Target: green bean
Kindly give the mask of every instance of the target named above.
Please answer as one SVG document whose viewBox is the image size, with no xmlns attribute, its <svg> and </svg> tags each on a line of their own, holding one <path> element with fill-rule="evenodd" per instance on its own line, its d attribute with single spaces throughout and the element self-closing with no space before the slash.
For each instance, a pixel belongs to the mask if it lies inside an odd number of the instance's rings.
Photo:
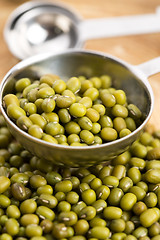
<svg viewBox="0 0 160 240">
<path fill-rule="evenodd" d="M 81 197 L 82 195 L 82 199 L 87 205 L 91 205 L 92 203 L 96 201 L 96 194 L 94 190 L 90 189 L 86 189 L 86 190 L 82 192 Z"/>
<path fill-rule="evenodd" d="M 17 220 L 13 218 L 11 218 L 7 220 L 5 224 L 5 226 L 6 230 L 9 235 L 13 236 L 17 235 L 17 234 L 19 231 L 19 225 Z"/>
<path fill-rule="evenodd" d="M 94 136 L 90 131 L 86 130 L 82 130 L 80 133 L 80 137 L 82 141 L 88 145 L 91 145 L 94 141 Z"/>
<path fill-rule="evenodd" d="M 58 202 L 66 200 L 65 199 L 65 193 L 61 192 L 57 192 L 55 195 L 56 199 L 57 197 Z"/>
<path fill-rule="evenodd" d="M 128 221 L 125 222 L 125 227 L 124 232 L 128 235 L 133 234 L 132 233 L 135 228 L 135 226 L 133 222 L 128 220 Z M 131 235 L 131 236 L 132 236 L 133 235 Z"/>
<path fill-rule="evenodd" d="M 55 80 L 59 79 L 59 76 L 58 76 L 54 74 L 44 74 L 44 75 L 40 77 L 40 83 L 46 83 L 50 86 L 52 86 Z"/>
<path fill-rule="evenodd" d="M 128 235 L 122 239 L 127 240 L 136 240 L 137 238 L 135 236 L 131 235 Z"/>
<path fill-rule="evenodd" d="M 79 201 L 79 202 L 75 204 L 72 206 L 72 210 L 78 215 L 79 215 L 82 209 L 86 207 L 86 205 L 83 201 Z"/>
<path fill-rule="evenodd" d="M 42 140 L 55 144 L 58 144 L 59 142 L 56 138 L 51 136 L 52 135 L 47 134 L 43 134 L 42 136 Z"/>
<path fill-rule="evenodd" d="M 61 212 L 67 212 L 71 210 L 71 204 L 69 202 L 65 201 L 62 201 L 58 203 L 58 211 Z"/>
<path fill-rule="evenodd" d="M 42 228 L 39 226 L 35 224 L 30 224 L 26 226 L 26 228 L 25 232 L 27 237 L 31 238 L 37 236 L 41 236 L 42 234 Z"/>
<path fill-rule="evenodd" d="M 124 194 L 121 188 L 114 187 L 116 188 L 111 189 L 110 194 L 108 198 L 109 205 L 110 204 L 114 206 L 119 206 L 121 199 Z"/>
<path fill-rule="evenodd" d="M 86 117 L 88 117 L 91 121 L 92 122 L 94 123 L 98 121 L 100 118 L 99 112 L 93 108 L 87 108 L 86 113 Z"/>
<path fill-rule="evenodd" d="M 97 226 L 106 227 L 107 223 L 105 220 L 99 217 L 97 217 L 93 218 L 90 222 L 90 226 L 93 227 Z"/>
<path fill-rule="evenodd" d="M 127 97 L 126 96 L 125 92 L 122 90 L 117 90 L 112 94 L 114 95 L 116 99 L 116 103 L 119 104 L 124 105 L 126 102 Z"/>
<path fill-rule="evenodd" d="M 72 182 L 69 180 L 64 180 L 60 182 L 57 182 L 55 185 L 55 190 L 56 192 L 61 191 L 66 193 L 71 191 L 72 189 Z"/>
<path fill-rule="evenodd" d="M 134 120 L 135 119 L 130 118 L 132 117 L 128 117 L 126 118 L 125 119 L 126 125 L 128 129 L 132 132 L 136 129 L 136 124 Z"/>
<path fill-rule="evenodd" d="M 0 239 L 3 240 L 12 240 L 13 239 L 12 236 L 7 233 L 3 233 L 2 232 L 1 237 Z"/>
<path fill-rule="evenodd" d="M 146 182 L 141 181 L 135 184 L 140 187 L 144 190 L 145 190 L 146 193 L 148 190 L 148 186 Z"/>
<path fill-rule="evenodd" d="M 74 103 L 70 106 L 69 110 L 70 114 L 75 117 L 83 117 L 86 113 L 86 108 L 83 104 L 79 103 Z"/>
<path fill-rule="evenodd" d="M 93 100 L 92 101 L 96 100 L 99 96 L 99 92 L 96 88 L 92 87 L 88 88 L 83 94 L 84 97 L 89 97 Z"/>
<path fill-rule="evenodd" d="M 137 183 L 141 180 L 141 174 L 140 170 L 135 167 L 131 167 L 127 172 L 128 177 L 131 178 L 131 179 L 135 185 Z"/>
<path fill-rule="evenodd" d="M 150 208 L 152 209 L 148 209 L 141 213 L 140 217 L 140 221 L 142 225 L 142 226 L 147 227 L 149 227 L 156 222 L 159 218 L 159 209 L 155 208 Z"/>
<path fill-rule="evenodd" d="M 129 116 L 133 118 L 134 119 L 140 119 L 142 115 L 142 113 L 139 108 L 135 105 L 133 104 L 129 104 L 128 106 Z"/>
<path fill-rule="evenodd" d="M 66 201 L 71 204 L 76 204 L 79 200 L 79 196 L 76 192 L 72 191 L 71 191 L 67 193 L 66 196 Z"/>
<path fill-rule="evenodd" d="M 131 193 L 126 193 L 121 199 L 120 204 L 121 208 L 125 211 L 128 211 L 132 209 L 134 205 L 137 201 L 137 198 L 135 194 Z"/>
<path fill-rule="evenodd" d="M 104 141 L 111 141 L 116 140 L 118 136 L 117 132 L 114 128 L 106 127 L 104 128 L 102 128 L 101 132 L 101 136 Z"/>
<path fill-rule="evenodd" d="M 111 220 L 113 219 L 117 219 L 121 218 L 122 214 L 122 211 L 119 207 L 109 206 L 105 208 L 103 212 L 104 218 Z"/>
<path fill-rule="evenodd" d="M 145 190 L 137 186 L 133 186 L 129 189 L 129 193 L 130 192 L 136 195 L 137 199 L 137 201 L 140 201 L 144 199 L 145 197 L 146 199 L 146 194 Z"/>
<path fill-rule="evenodd" d="M 112 119 L 108 116 L 106 115 L 104 115 L 100 117 L 99 122 L 102 128 L 109 127 L 113 128 L 111 127 L 113 127 L 113 123 Z"/>
<path fill-rule="evenodd" d="M 79 124 L 73 121 L 71 121 L 69 122 L 65 125 L 65 129 L 68 135 L 69 134 L 79 134 L 81 130 L 80 126 L 78 125 Z"/>
<path fill-rule="evenodd" d="M 125 118 L 120 117 L 116 117 L 115 119 L 114 117 L 113 124 L 114 128 L 119 132 L 123 129 L 127 128 L 126 127 L 126 123 L 124 119 Z"/>
<path fill-rule="evenodd" d="M 7 107 L 11 104 L 14 104 L 15 106 L 19 106 L 19 101 L 17 97 L 13 94 L 8 94 L 4 96 L 3 100 L 4 102 L 2 103 L 6 106 L 5 107 L 9 108 Z"/>
<path fill-rule="evenodd" d="M 26 103 L 23 109 L 25 110 L 27 116 L 29 116 L 36 113 L 37 112 L 37 108 L 35 104 L 31 102 L 27 103 Z"/>
<path fill-rule="evenodd" d="M 160 224 L 157 222 L 155 222 L 155 223 L 150 226 L 152 227 L 150 227 L 148 232 L 151 237 L 153 237 L 160 234 Z"/>
<path fill-rule="evenodd" d="M 55 208 L 58 202 L 56 198 L 50 194 L 42 193 L 39 197 L 37 203 L 40 205 L 46 206 L 52 209 L 53 208 Z"/>
<path fill-rule="evenodd" d="M 141 159 L 143 158 L 132 157 L 129 162 L 129 163 L 131 166 L 139 168 L 141 170 L 142 170 L 146 167 L 146 163 L 145 160 Z"/>
<path fill-rule="evenodd" d="M 103 180 L 103 184 L 109 187 L 118 187 L 119 183 L 119 179 L 115 176 L 106 176 Z"/>
<path fill-rule="evenodd" d="M 110 76 L 108 75 L 103 75 L 100 77 L 101 81 L 101 85 L 102 89 L 105 89 L 110 87 L 112 83 L 112 80 Z"/>
<path fill-rule="evenodd" d="M 148 170 L 145 174 L 145 178 L 147 182 L 148 181 L 150 183 L 156 184 L 160 182 L 160 169 L 152 169 Z"/>
<path fill-rule="evenodd" d="M 11 183 L 9 178 L 8 178 L 4 176 L 0 176 L 0 194 L 5 192 L 9 187 Z"/>
<path fill-rule="evenodd" d="M 85 174 L 87 175 L 83 177 L 82 182 L 83 183 L 91 184 L 90 183 L 91 181 L 97 177 L 95 175 L 88 172 L 88 174 Z"/>
<path fill-rule="evenodd" d="M 28 133 L 32 136 L 40 139 L 40 137 L 41 139 L 43 135 L 43 131 L 41 127 L 35 124 L 31 125 L 28 129 Z"/>
<path fill-rule="evenodd" d="M 147 210 L 147 207 L 145 203 L 141 201 L 139 201 L 136 203 L 135 204 L 133 207 L 133 212 L 137 215 L 139 215 L 146 210 Z"/>
<path fill-rule="evenodd" d="M 89 228 L 89 224 L 85 219 L 81 219 L 79 220 L 75 223 L 74 228 L 76 235 L 84 235 L 88 232 Z"/>
<path fill-rule="evenodd" d="M 132 234 L 138 239 L 139 237 L 146 236 L 148 233 L 148 229 L 144 227 L 138 227 L 138 228 L 134 230 Z"/>
<path fill-rule="evenodd" d="M 115 104 L 112 109 L 112 112 L 113 116 L 118 117 L 126 118 L 128 116 L 128 112 L 127 108 L 119 104 Z"/>
<path fill-rule="evenodd" d="M 91 98 L 86 96 L 87 97 L 82 97 L 78 102 L 82 104 L 87 108 L 91 108 L 92 106 L 92 102 Z M 103 106 L 103 105 L 102 104 L 102 106 Z"/>
<path fill-rule="evenodd" d="M 101 199 L 106 200 L 108 197 L 110 193 L 110 190 L 108 186 L 102 185 L 101 186 L 97 188 L 96 193 L 98 199 Z"/>
<path fill-rule="evenodd" d="M 123 178 L 123 176 L 124 178 L 126 174 L 126 170 L 125 166 L 121 165 L 118 165 L 114 166 L 114 167 L 112 171 L 112 175 L 118 178 L 119 180 Z"/>
<path fill-rule="evenodd" d="M 58 93 L 59 94 L 63 92 L 66 88 L 66 84 L 63 80 L 59 79 L 58 79 L 56 80 L 55 80 L 52 86 L 53 90 L 54 88 L 55 93 Z"/>
<path fill-rule="evenodd" d="M 102 182 L 100 178 L 94 178 L 90 183 L 90 185 L 91 189 L 95 190 L 99 189 L 97 188 L 100 187 L 102 184 Z"/>
<path fill-rule="evenodd" d="M 147 155 L 147 159 L 150 160 L 159 159 L 160 157 L 160 147 L 155 147 L 157 148 L 154 148 L 149 151 L 148 151 Z"/>
<path fill-rule="evenodd" d="M 54 220 L 55 216 L 55 214 L 53 210 L 45 206 L 41 206 L 43 205 L 39 206 L 36 210 L 36 214 L 41 218 L 44 219 L 48 219 L 52 221 Z"/>
<path fill-rule="evenodd" d="M 148 208 L 152 208 L 156 206 L 157 204 L 158 198 L 157 200 L 157 195 L 153 192 L 148 192 L 145 197 L 144 200 L 144 202 Z"/>
<path fill-rule="evenodd" d="M 58 134 L 59 134 L 60 130 L 60 124 L 56 122 L 51 122 L 47 123 L 47 125 L 45 127 L 45 129 L 46 133 L 52 136 L 54 136 Z"/>
<path fill-rule="evenodd" d="M 98 112 L 100 116 L 103 116 L 104 115 L 106 110 L 103 104 L 97 104 L 99 103 L 95 104 L 91 107 L 94 109 Z"/>
<path fill-rule="evenodd" d="M 104 239 L 109 237 L 110 232 L 108 228 L 106 227 L 94 226 L 96 227 L 91 228 L 89 231 L 89 235 L 92 237 L 99 239 Z"/>
<path fill-rule="evenodd" d="M 11 201 L 8 197 L 3 194 L 0 194 L 0 207 L 2 208 L 6 208 L 10 205 Z"/>
<path fill-rule="evenodd" d="M 99 173 L 99 178 L 102 179 L 105 177 L 110 175 L 112 170 L 112 167 L 110 166 L 106 166 L 102 167 Z"/>
<path fill-rule="evenodd" d="M 122 219 L 113 219 L 115 220 L 111 220 L 109 227 L 112 232 L 123 232 L 125 229 L 125 221 Z"/>
<path fill-rule="evenodd" d="M 104 106 L 107 107 L 113 107 L 116 103 L 116 99 L 114 95 L 108 92 L 109 93 L 102 91 L 100 95 L 100 99 L 101 99 Z"/>
<path fill-rule="evenodd" d="M 71 90 L 72 92 L 76 93 L 80 90 L 81 86 L 81 84 L 80 80 L 76 77 L 74 77 L 70 78 L 67 82 L 67 89 Z"/>
<path fill-rule="evenodd" d="M 46 88 L 42 88 L 38 90 L 37 97 L 40 98 L 44 99 L 50 97 L 54 96 L 55 94 L 55 92 L 53 88 L 49 87 L 44 87 Z"/>
<path fill-rule="evenodd" d="M 20 217 L 21 213 L 19 209 L 16 205 L 9 205 L 6 210 L 7 216 L 10 218 L 18 219 Z"/>
<path fill-rule="evenodd" d="M 26 214 L 31 214 L 35 212 L 37 207 L 37 204 L 35 200 L 33 199 L 27 199 L 25 200 L 21 203 L 20 208 L 21 213 Z"/>
<path fill-rule="evenodd" d="M 79 214 L 79 217 L 85 219 L 85 220 L 89 220 L 93 219 L 96 215 L 96 209 L 94 207 L 90 206 L 87 206 L 83 208 L 82 209 Z"/>
<path fill-rule="evenodd" d="M 78 219 L 77 215 L 76 213 L 72 211 L 67 211 L 69 212 L 61 212 L 58 216 L 58 220 L 61 222 L 65 223 L 66 226 L 71 226 L 75 224 L 76 224 L 76 223 Z"/>
<path fill-rule="evenodd" d="M 114 233 L 112 236 L 112 240 L 121 240 L 125 238 L 126 236 L 126 234 L 124 233 Z"/>
<path fill-rule="evenodd" d="M 23 109 L 18 106 L 13 104 L 9 104 L 9 106 L 7 108 L 7 112 L 8 116 L 12 119 L 17 120 L 19 117 L 27 115 L 26 114 L 26 113 Z"/>
<path fill-rule="evenodd" d="M 115 165 L 119 165 L 117 164 L 123 165 L 127 164 L 129 161 L 131 157 L 131 155 L 130 151 L 127 151 L 123 152 L 124 153 L 118 155 L 117 157 L 112 160 L 112 164 Z"/>
<path fill-rule="evenodd" d="M 138 142 L 134 142 L 131 147 L 131 150 L 134 156 L 140 158 L 145 158 L 147 155 L 147 150 L 146 146 L 145 146 Z"/>
<path fill-rule="evenodd" d="M 47 183 L 46 179 L 42 176 L 38 175 L 35 175 L 31 176 L 30 180 L 30 184 L 32 188 L 36 188 L 36 189 L 47 184 Z"/>
</svg>

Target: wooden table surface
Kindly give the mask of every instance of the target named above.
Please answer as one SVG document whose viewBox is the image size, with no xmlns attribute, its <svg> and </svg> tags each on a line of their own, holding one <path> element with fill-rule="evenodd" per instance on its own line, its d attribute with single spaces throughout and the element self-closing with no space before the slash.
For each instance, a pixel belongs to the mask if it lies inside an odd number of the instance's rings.
<svg viewBox="0 0 160 240">
<path fill-rule="evenodd" d="M 132 36 L 128 36 L 109 38 L 97 39 L 87 41 L 84 48 L 93 50 L 102 51 L 113 55 L 134 65 L 138 64 L 156 57 L 160 56 L 160 33 L 156 33 L 152 34 L 145 34 Z M 160 0 L 94 0 L 65 0 L 61 1 L 56 1 L 67 4 L 70 7 L 76 10 L 81 15 L 83 19 L 97 18 L 119 16 L 134 15 L 139 14 L 154 13 L 157 6 L 160 6 Z M 0 81 L 3 78 L 9 69 L 19 62 L 9 51 L 3 37 L 3 31 L 6 21 L 8 17 L 14 9 L 26 1 L 22 0 L 0 0 L 0 11 L 1 9 L 0 18 Z M 149 81 L 153 89 L 155 100 L 154 108 L 152 116 L 149 123 L 154 125 L 156 129 L 160 129 L 160 74 L 157 74 L 149 78 Z M 160 70 L 160 63 L 159 68 Z"/>
</svg>

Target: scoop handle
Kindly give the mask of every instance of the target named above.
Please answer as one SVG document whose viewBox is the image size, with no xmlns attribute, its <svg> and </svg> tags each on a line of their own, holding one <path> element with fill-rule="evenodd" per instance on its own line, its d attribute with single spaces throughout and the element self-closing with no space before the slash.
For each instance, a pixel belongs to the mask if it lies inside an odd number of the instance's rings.
<svg viewBox="0 0 160 240">
<path fill-rule="evenodd" d="M 158 58 L 155 58 L 143 63 L 136 66 L 137 67 L 148 77 L 153 75 L 157 73 L 160 73 L 160 57 L 156 57 Z"/>
<path fill-rule="evenodd" d="M 142 34 L 160 32 L 160 7 L 158 7 L 155 13 L 151 14 L 138 15 L 132 16 L 124 16 L 109 18 L 89 19 L 81 22 L 79 27 L 81 35 L 82 41 L 99 38 L 108 37 L 122 36 L 127 35 Z"/>
</svg>

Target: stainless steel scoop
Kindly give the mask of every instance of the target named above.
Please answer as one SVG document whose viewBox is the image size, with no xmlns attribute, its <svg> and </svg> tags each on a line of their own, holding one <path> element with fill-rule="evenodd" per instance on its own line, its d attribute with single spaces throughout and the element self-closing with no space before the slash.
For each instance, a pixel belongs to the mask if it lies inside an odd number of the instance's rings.
<svg viewBox="0 0 160 240">
<path fill-rule="evenodd" d="M 10 50 L 17 58 L 22 59 L 40 53 L 46 52 L 46 51 L 55 53 L 70 48 L 81 48 L 84 44 L 86 40 L 91 39 L 107 37 L 111 37 L 127 35 L 160 32 L 160 17 L 159 8 L 157 8 L 156 13 L 132 16 L 125 16 L 113 18 L 104 18 L 83 20 L 75 11 L 63 5 L 55 3 L 43 1 L 30 1 L 18 7 L 9 17 L 4 29 L 4 36 Z"/>
<path fill-rule="evenodd" d="M 45 54 L 37 55 L 22 61 L 13 67 L 6 75 L 1 83 L 0 100 L 0 109 L 12 133 L 15 137 L 24 147 L 37 156 L 51 161 L 55 164 L 69 166 L 71 167 L 88 166 L 113 159 L 118 154 L 124 151 L 137 139 L 150 117 L 153 109 L 153 102 L 154 102 L 152 89 L 147 79 L 151 75 L 160 72 L 160 57 L 136 66 L 133 66 L 112 56 L 98 52 L 88 51 L 80 51 L 69 50 L 58 54 L 57 55 L 49 53 Z M 13 92 L 14 84 L 19 78 L 28 77 L 35 79 L 39 78 L 41 74 L 52 73 L 59 75 L 64 80 L 74 76 L 84 75 L 87 77 L 97 76 L 105 74 L 108 74 L 112 76 L 114 88 L 122 89 L 126 92 L 129 102 L 136 104 L 141 110 L 143 114 L 144 120 L 140 126 L 135 131 L 123 138 L 97 146 L 89 146 L 79 147 L 56 145 L 35 138 L 18 128 L 14 122 L 9 119 L 2 104 L 3 96 Z"/>
</svg>

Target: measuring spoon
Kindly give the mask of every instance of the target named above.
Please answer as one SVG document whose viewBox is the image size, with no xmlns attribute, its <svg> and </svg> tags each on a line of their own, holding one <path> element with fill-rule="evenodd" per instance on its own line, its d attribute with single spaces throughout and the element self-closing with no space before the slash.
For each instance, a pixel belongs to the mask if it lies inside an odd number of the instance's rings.
<svg viewBox="0 0 160 240">
<path fill-rule="evenodd" d="M 61 4 L 42 1 L 31 1 L 23 4 L 13 11 L 6 23 L 4 30 L 4 36 L 9 48 L 13 55 L 20 59 L 24 59 L 37 53 L 50 52 L 56 53 L 69 48 L 81 48 L 84 44 L 86 40 L 100 38 L 113 37 L 127 35 L 151 33 L 160 32 L 160 12 L 158 7 L 155 13 L 146 14 L 142 15 L 114 17 L 83 20 L 76 11 Z"/>
</svg>

